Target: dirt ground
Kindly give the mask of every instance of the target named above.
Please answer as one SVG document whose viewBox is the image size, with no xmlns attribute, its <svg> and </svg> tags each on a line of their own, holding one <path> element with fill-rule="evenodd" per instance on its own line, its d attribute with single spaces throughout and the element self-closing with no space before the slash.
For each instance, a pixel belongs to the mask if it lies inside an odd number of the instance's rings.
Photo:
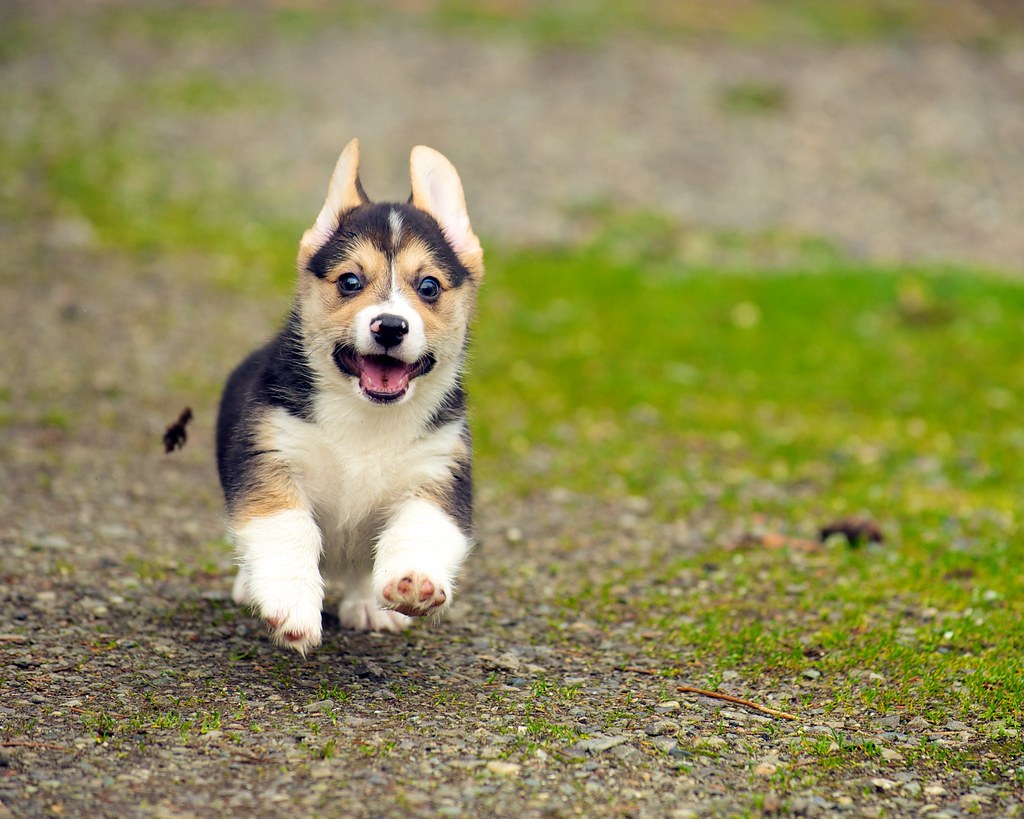
<svg viewBox="0 0 1024 819">
<path fill-rule="evenodd" d="M 285 302 L 213 287 L 202 256 L 125 253 L 98 242 L 77 216 L 15 213 L 8 191 L 0 234 L 0 391 L 4 395 L 0 460 L 0 816 L 417 815 L 732 815 L 780 809 L 767 779 L 792 741 L 837 729 L 811 715 L 798 726 L 719 701 L 679 694 L 660 677 L 629 671 L 656 633 L 598 629 L 593 611 L 570 623 L 553 619 L 551 602 L 573 582 L 595 582 L 610 563 L 647 565 L 672 528 L 647 517 L 642 500 L 602 509 L 557 487 L 542 487 L 524 503 L 479 486 L 480 544 L 449 620 L 398 636 L 343 633 L 328 614 L 325 645 L 306 661 L 269 644 L 260 624 L 234 608 L 212 452 L 213 401 L 167 379 L 185 360 L 196 384 L 214 383 L 279 321 Z M 1015 271 L 1024 253 L 1024 49 L 1016 45 L 985 53 L 951 45 L 740 48 L 627 41 L 581 50 L 375 27 L 327 30 L 299 39 L 222 44 L 173 38 L 157 53 L 128 38 L 86 38 L 58 57 L 28 46 L 0 64 L 0 82 L 30 97 L 44 93 L 83 121 L 110 116 L 122 85 L 153 78 L 173 64 L 201 65 L 215 76 L 267 86 L 271 103 L 155 120 L 148 126 L 171 151 L 213 157 L 219 174 L 207 183 L 263 199 L 270 214 L 312 219 L 336 151 L 354 134 L 362 138 L 367 188 L 381 198 L 404 195 L 404 157 L 415 142 L 432 144 L 454 158 L 466 183 L 478 232 L 499 244 L 572 239 L 574 207 L 601 202 L 665 212 L 691 225 L 821 236 L 859 257 L 976 264 Z M 917 815 L 922 801 L 858 771 L 839 773 L 827 789 L 785 794 L 785 811 L 800 815 Z M 915 786 L 930 791 L 931 816 L 1020 812 L 1021 794 L 974 784 L 968 772 L 952 770 Z M 783 103 L 762 112 L 731 112 L 723 94 L 755 81 L 783 88 Z M 190 401 L 197 417 L 184 450 L 166 457 L 159 444 L 165 425 Z M 797 679 L 784 691 L 732 680 L 735 692 L 785 709 L 814 681 Z M 523 761 L 521 751 L 537 736 L 547 740 Z M 899 726 L 911 742 L 930 727 Z M 892 730 L 851 721 L 843 730 Z"/>
</svg>

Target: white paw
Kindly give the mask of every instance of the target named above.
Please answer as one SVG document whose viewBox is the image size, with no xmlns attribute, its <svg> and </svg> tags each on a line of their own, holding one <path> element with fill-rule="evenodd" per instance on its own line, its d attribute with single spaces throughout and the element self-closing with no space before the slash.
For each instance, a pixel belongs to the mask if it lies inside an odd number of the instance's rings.
<svg viewBox="0 0 1024 819">
<path fill-rule="evenodd" d="M 248 603 L 268 625 L 271 637 L 275 643 L 292 648 L 304 656 L 310 650 L 320 645 L 322 637 L 322 622 L 321 613 L 323 597 L 322 582 L 318 576 L 310 578 L 295 578 L 288 580 L 271 580 L 250 574 L 244 580 L 244 593 Z"/>
<path fill-rule="evenodd" d="M 320 645 L 322 637 L 321 605 L 302 604 L 273 608 L 260 608 L 260 614 L 269 626 L 274 643 L 292 648 L 304 656 L 311 650 Z"/>
<path fill-rule="evenodd" d="M 435 614 L 440 614 L 449 603 L 451 596 L 449 584 L 420 572 L 410 571 L 394 573 L 384 579 L 378 591 L 378 602 L 384 608 L 390 609 L 412 617 L 420 617 Z"/>
<path fill-rule="evenodd" d="M 250 606 L 269 624 L 274 642 L 293 648 L 303 655 L 320 644 L 322 635 L 321 610 L 323 599 L 323 583 L 318 566 L 321 544 L 320 533 L 309 512 L 295 508 L 252 519 L 234 530 L 241 566 L 233 587 L 233 597 L 238 604 Z"/>
<path fill-rule="evenodd" d="M 450 516 L 427 500 L 414 498 L 403 505 L 377 541 L 372 579 L 372 593 L 379 607 L 416 617 L 440 614 L 450 606 L 458 571 L 470 547 L 470 542 Z"/>
<path fill-rule="evenodd" d="M 339 617 L 342 627 L 359 631 L 385 631 L 398 632 L 408 628 L 411 622 L 410 618 L 396 611 L 380 609 L 373 600 L 360 598 L 349 600 L 344 600 L 339 606 Z"/>
</svg>

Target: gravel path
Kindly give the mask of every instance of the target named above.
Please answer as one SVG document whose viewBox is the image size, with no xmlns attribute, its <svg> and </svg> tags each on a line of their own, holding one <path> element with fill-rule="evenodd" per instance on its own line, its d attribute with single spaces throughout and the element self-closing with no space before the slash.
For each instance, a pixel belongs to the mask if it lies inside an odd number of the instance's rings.
<svg viewBox="0 0 1024 819">
<path fill-rule="evenodd" d="M 325 646 L 306 662 L 269 645 L 259 624 L 233 608 L 212 457 L 213 400 L 202 400 L 185 450 L 165 458 L 157 442 L 194 387 L 167 381 L 188 360 L 194 385 L 216 384 L 238 356 L 277 325 L 284 304 L 211 287 L 202 258 L 128 256 L 93 245 L 81 222 L 31 218 L 9 210 L 0 230 L 2 436 L 0 460 L 0 817 L 52 815 L 621 815 L 682 817 L 780 809 L 768 783 L 801 738 L 845 736 L 851 742 L 881 741 L 896 758 L 926 738 L 957 749 L 981 736 L 984 726 L 808 717 L 794 725 L 718 701 L 680 694 L 662 678 L 620 668 L 643 665 L 643 645 L 659 635 L 599 625 L 599 611 L 566 623 L 553 604 L 612 565 L 652 566 L 666 543 L 695 551 L 716 532 L 694 539 L 649 518 L 642 500 L 595 513 L 588 501 L 553 488 L 520 505 L 481 486 L 481 544 L 450 620 L 400 636 L 351 635 L 328 618 Z M 690 225 L 817 234 L 868 258 L 935 259 L 1019 269 L 1024 243 L 1024 48 L 982 54 L 949 46 L 740 49 L 626 41 L 584 51 L 544 50 L 519 43 L 400 31 L 331 29 L 305 38 L 227 43 L 189 37 L 150 51 L 125 33 L 110 40 L 85 37 L 60 55 L 24 48 L 0 66 L 0 83 L 31 101 L 44 91 L 83 128 L 100 127 L 131 83 L 154 78 L 171 65 L 200 66 L 218 77 L 265 86 L 271 103 L 180 116 L 156 115 L 145 127 L 176 156 L 218 156 L 216 174 L 181 183 L 242 188 L 274 214 L 303 219 L 320 203 L 325 170 L 349 135 L 363 138 L 366 187 L 376 196 L 399 196 L 407 182 L 396 172 L 413 141 L 448 152 L 464 175 L 479 232 L 501 242 L 562 240 L 576 229 L 571 207 L 603 200 L 670 213 Z M 866 768 L 840 773 L 827 791 L 794 791 L 786 797 L 794 815 L 910 815 L 929 805 L 933 816 L 1020 811 L 1021 795 L 980 786 L 967 771 L 887 777 Z M 726 677 L 720 688 L 786 710 L 819 684 L 812 676 L 778 684 Z M 753 82 L 779 86 L 782 108 L 745 114 L 725 111 L 722 94 Z M 74 28 L 74 15 L 57 5 L 52 24 Z M 692 593 L 714 593 L 703 579 Z"/>
</svg>

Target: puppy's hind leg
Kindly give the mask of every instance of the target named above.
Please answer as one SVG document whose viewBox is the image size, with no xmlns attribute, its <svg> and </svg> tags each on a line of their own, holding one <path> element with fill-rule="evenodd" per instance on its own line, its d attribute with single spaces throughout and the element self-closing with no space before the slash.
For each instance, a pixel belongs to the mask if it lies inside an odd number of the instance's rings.
<svg viewBox="0 0 1024 819">
<path fill-rule="evenodd" d="M 397 632 L 405 629 L 411 624 L 411 619 L 400 612 L 381 608 L 378 604 L 377 597 L 373 589 L 372 575 L 367 572 L 361 575 L 348 576 L 345 580 L 345 593 L 339 608 L 339 617 L 342 627 L 359 631 L 388 631 Z"/>
</svg>

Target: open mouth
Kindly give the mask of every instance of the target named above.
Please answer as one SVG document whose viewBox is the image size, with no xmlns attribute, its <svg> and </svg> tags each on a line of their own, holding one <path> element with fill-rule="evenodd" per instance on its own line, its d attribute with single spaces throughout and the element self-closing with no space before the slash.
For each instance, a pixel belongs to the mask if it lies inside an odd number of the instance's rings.
<svg viewBox="0 0 1024 819">
<path fill-rule="evenodd" d="M 352 348 L 339 345 L 335 349 L 333 357 L 340 370 L 347 375 L 359 378 L 360 386 L 364 394 L 373 401 L 384 403 L 390 403 L 398 400 L 404 396 L 412 379 L 425 374 L 433 368 L 436 362 L 435 358 L 429 354 L 412 363 L 408 363 L 387 355 L 361 355 Z"/>
</svg>

